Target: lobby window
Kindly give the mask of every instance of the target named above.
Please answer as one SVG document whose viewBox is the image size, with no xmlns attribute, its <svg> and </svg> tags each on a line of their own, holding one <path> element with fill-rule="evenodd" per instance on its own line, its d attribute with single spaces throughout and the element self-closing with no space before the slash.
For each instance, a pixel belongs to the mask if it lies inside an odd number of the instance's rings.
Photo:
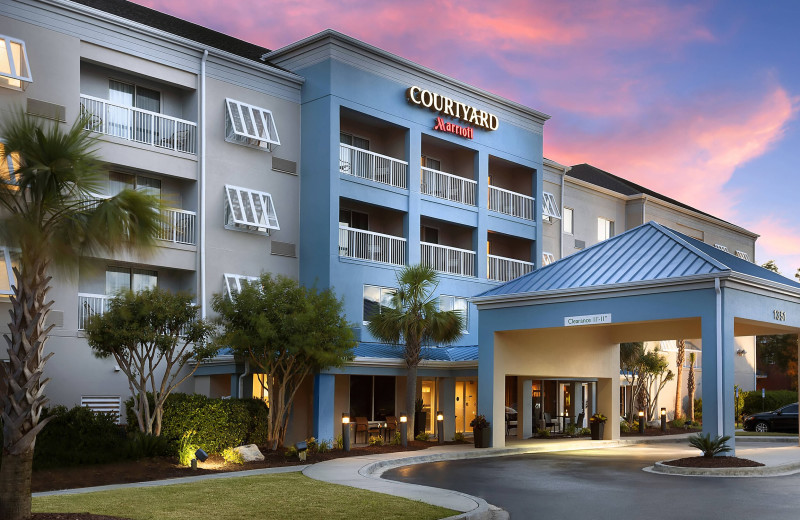
<svg viewBox="0 0 800 520">
<path fill-rule="evenodd" d="M 542 204 L 543 216 L 546 222 L 550 222 L 553 218 L 557 219 L 561 219 L 560 206 L 556 201 L 555 196 L 552 194 L 547 192 L 543 192 Z"/>
<path fill-rule="evenodd" d="M 224 287 L 225 295 L 229 298 L 231 298 L 233 294 L 241 291 L 242 285 L 244 283 L 255 281 L 259 279 L 258 277 L 248 276 L 235 274 L 223 273 L 224 281 Z"/>
<path fill-rule="evenodd" d="M 574 211 L 572 208 L 564 207 L 563 214 L 562 222 L 563 226 L 563 232 L 570 235 L 574 234 L 574 220 L 573 222 L 574 215 Z"/>
<path fill-rule="evenodd" d="M 134 268 L 110 266 L 106 268 L 106 295 L 113 296 L 122 291 L 130 290 L 137 292 L 146 289 L 152 289 L 157 287 L 158 275 L 157 271 Z"/>
<path fill-rule="evenodd" d="M 367 323 L 376 315 L 381 313 L 383 309 L 388 308 L 392 306 L 392 299 L 396 291 L 394 288 L 390 288 L 368 285 L 364 285 L 363 292 L 363 323 Z"/>
<path fill-rule="evenodd" d="M 352 421 L 356 417 L 366 417 L 371 421 L 385 421 L 387 416 L 396 416 L 395 409 L 395 376 L 370 376 L 350 375 L 350 416 Z"/>
<path fill-rule="evenodd" d="M 748 261 L 750 261 L 748 253 L 744 252 L 745 251 L 736 250 L 735 253 L 736 256 L 741 259 Z"/>
<path fill-rule="evenodd" d="M 237 229 L 262 234 L 269 234 L 270 230 L 279 230 L 279 223 L 271 195 L 267 193 L 235 186 L 225 185 L 226 196 L 225 219 L 225 226 L 229 229 Z"/>
<path fill-rule="evenodd" d="M 543 252 L 542 255 L 542 266 L 546 266 L 549 265 L 555 261 L 555 258 L 553 254 L 548 252 Z"/>
<path fill-rule="evenodd" d="M 598 233 L 597 235 L 598 241 L 606 240 L 614 236 L 614 221 L 600 217 L 598 219 Z"/>
<path fill-rule="evenodd" d="M 421 158 L 421 166 L 427 168 L 439 171 L 441 171 L 441 161 L 437 159 L 422 155 Z"/>
<path fill-rule="evenodd" d="M 275 146 L 281 145 L 272 111 L 227 98 L 226 99 L 226 141 L 271 151 Z"/>
<path fill-rule="evenodd" d="M 16 185 L 18 182 L 16 171 L 19 165 L 19 156 L 14 152 L 6 154 L 6 152 L 4 143 L 0 142 L 0 178 L 4 184 Z M 15 190 L 18 188 L 10 188 Z"/>
<path fill-rule="evenodd" d="M 715 243 L 714 246 L 716 248 L 724 252 L 729 253 L 729 249 L 725 246 L 724 245 Z"/>
<path fill-rule="evenodd" d="M 0 247 L 0 295 L 7 296 L 12 294 L 11 286 L 15 283 L 15 278 L 13 270 L 14 267 L 19 268 L 19 253 L 11 250 L 7 247 Z"/>
<path fill-rule="evenodd" d="M 370 149 L 370 142 L 368 139 L 353 135 L 353 134 L 342 132 L 340 132 L 340 144 L 348 145 L 357 148 L 369 151 Z"/>
<path fill-rule="evenodd" d="M 469 329 L 469 304 L 466 298 L 446 295 L 441 295 L 439 299 L 439 309 L 442 311 L 451 311 L 451 310 L 459 312 L 463 318 L 463 328 L 462 332 L 467 333 Z"/>
<path fill-rule="evenodd" d="M 4 35 L 0 35 L 0 86 L 16 90 L 24 90 L 27 86 L 27 84 L 32 82 L 25 42 L 21 40 L 9 37 Z"/>
</svg>

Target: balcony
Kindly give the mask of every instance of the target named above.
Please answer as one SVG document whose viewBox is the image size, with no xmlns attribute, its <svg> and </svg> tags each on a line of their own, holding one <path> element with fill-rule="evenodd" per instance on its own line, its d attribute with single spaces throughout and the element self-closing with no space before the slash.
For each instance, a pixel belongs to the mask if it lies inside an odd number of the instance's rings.
<svg viewBox="0 0 800 520">
<path fill-rule="evenodd" d="M 339 256 L 397 265 L 405 265 L 406 260 L 406 239 L 400 237 L 342 226 L 339 227 Z"/>
<path fill-rule="evenodd" d="M 523 194 L 489 185 L 489 210 L 520 218 L 527 220 L 533 220 L 534 198 Z"/>
<path fill-rule="evenodd" d="M 421 193 L 439 198 L 461 203 L 467 205 L 476 206 L 476 187 L 477 183 L 473 180 L 425 167 L 421 167 Z"/>
<path fill-rule="evenodd" d="M 456 275 L 474 277 L 475 275 L 475 259 L 476 255 L 474 251 L 424 242 L 420 243 L 421 251 L 421 263 L 439 272 Z"/>
<path fill-rule="evenodd" d="M 184 120 L 158 113 L 118 104 L 96 97 L 80 94 L 81 114 L 88 117 L 85 129 L 152 146 L 157 148 L 192 154 L 197 154 L 197 123 Z"/>
<path fill-rule="evenodd" d="M 85 330 L 86 325 L 90 317 L 96 315 L 102 315 L 108 308 L 108 304 L 111 298 L 109 296 L 97 294 L 78 293 L 78 330 Z"/>
<path fill-rule="evenodd" d="M 403 189 L 407 189 L 407 179 L 408 163 L 397 159 L 345 144 L 340 144 L 339 169 L 340 173 L 392 186 Z"/>
<path fill-rule="evenodd" d="M 534 270 L 534 263 L 493 255 L 488 255 L 488 279 L 496 281 L 505 282 L 509 281 L 524 275 Z"/>
<path fill-rule="evenodd" d="M 196 245 L 196 213 L 191 211 L 169 208 L 163 208 L 162 213 L 164 220 L 162 223 L 161 229 L 157 238 L 164 241 L 180 244 Z"/>
</svg>

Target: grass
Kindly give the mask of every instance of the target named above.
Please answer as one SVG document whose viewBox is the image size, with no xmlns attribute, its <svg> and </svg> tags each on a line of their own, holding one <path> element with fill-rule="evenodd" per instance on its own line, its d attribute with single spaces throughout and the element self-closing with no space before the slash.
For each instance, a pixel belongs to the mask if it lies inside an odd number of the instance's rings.
<svg viewBox="0 0 800 520">
<path fill-rule="evenodd" d="M 124 517 L 136 520 L 204 520 L 239 520 L 243 518 L 298 519 L 314 518 L 337 519 L 368 518 L 395 519 L 438 519 L 456 514 L 455 511 L 402 498 L 310 479 L 299 473 L 293 473 L 232 478 L 156 487 L 131 488 L 74 495 L 37 497 L 33 499 L 33 512 L 86 512 Z"/>
<path fill-rule="evenodd" d="M 781 437 L 790 436 L 797 436 L 797 434 L 780 432 L 762 432 L 764 433 L 745 431 L 736 432 L 736 437 L 755 437 L 778 436 L 783 436 Z"/>
</svg>

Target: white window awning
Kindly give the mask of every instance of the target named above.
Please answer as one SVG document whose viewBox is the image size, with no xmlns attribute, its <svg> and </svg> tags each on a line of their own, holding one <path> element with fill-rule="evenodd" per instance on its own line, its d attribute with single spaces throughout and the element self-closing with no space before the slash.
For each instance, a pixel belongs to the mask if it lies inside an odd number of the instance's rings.
<svg viewBox="0 0 800 520">
<path fill-rule="evenodd" d="M 232 298 L 232 294 L 240 292 L 242 287 L 242 282 L 249 282 L 258 280 L 258 277 L 241 275 L 235 274 L 223 273 L 225 294 L 228 298 Z"/>
<path fill-rule="evenodd" d="M 548 192 L 543 192 L 542 202 L 543 214 L 544 217 L 549 217 L 554 218 L 561 219 L 561 214 L 559 204 L 557 203 L 554 195 Z"/>
<path fill-rule="evenodd" d="M 4 35 L 0 35 L 0 86 L 23 91 L 32 80 L 25 43 L 24 41 Z"/>
<path fill-rule="evenodd" d="M 554 262 L 555 258 L 553 254 L 548 252 L 543 252 L 542 255 L 542 266 L 546 266 Z"/>
<path fill-rule="evenodd" d="M 0 295 L 9 295 L 13 294 L 11 287 L 16 283 L 13 269 L 15 266 L 19 267 L 19 252 L 10 250 L 8 247 L 0 246 Z"/>
<path fill-rule="evenodd" d="M 270 150 L 275 146 L 280 145 L 280 142 L 272 111 L 228 98 L 226 98 L 226 138 L 229 140 Z"/>
<path fill-rule="evenodd" d="M 737 250 L 736 249 L 735 254 L 738 258 L 748 261 L 750 261 L 750 259 L 748 253 L 743 251 Z"/>
<path fill-rule="evenodd" d="M 240 226 L 252 231 L 267 233 L 271 230 L 280 230 L 279 224 L 271 194 L 235 186 L 227 185 L 225 187 L 227 205 L 226 210 L 227 224 Z"/>
<path fill-rule="evenodd" d="M 720 244 L 716 244 L 715 242 L 714 247 L 724 252 L 729 253 L 729 249 L 725 246 Z"/>
</svg>

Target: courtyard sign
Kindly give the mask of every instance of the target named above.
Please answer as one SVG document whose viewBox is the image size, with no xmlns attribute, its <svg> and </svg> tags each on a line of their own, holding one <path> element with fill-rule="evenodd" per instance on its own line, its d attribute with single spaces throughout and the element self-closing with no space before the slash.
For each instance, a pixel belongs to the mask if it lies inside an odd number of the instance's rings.
<svg viewBox="0 0 800 520">
<path fill-rule="evenodd" d="M 601 314 L 580 316 L 564 317 L 564 326 L 571 326 L 590 325 L 611 323 L 611 313 L 607 314 Z"/>
<path fill-rule="evenodd" d="M 406 91 L 406 96 L 409 102 L 415 105 L 427 108 L 442 115 L 456 118 L 466 123 L 492 131 L 498 129 L 499 125 L 499 121 L 496 115 L 484 111 L 454 100 L 440 94 L 425 90 L 417 86 L 411 86 Z"/>
</svg>

